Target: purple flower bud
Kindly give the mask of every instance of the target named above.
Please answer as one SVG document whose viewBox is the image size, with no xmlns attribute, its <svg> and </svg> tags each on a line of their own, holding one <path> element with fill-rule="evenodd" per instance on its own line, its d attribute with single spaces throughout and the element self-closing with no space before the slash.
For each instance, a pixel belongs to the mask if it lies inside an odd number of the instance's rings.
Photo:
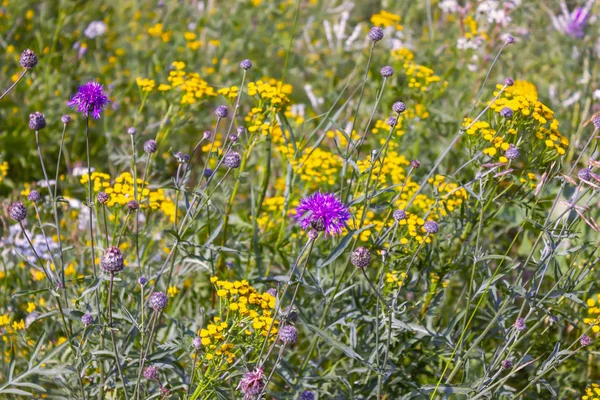
<svg viewBox="0 0 600 400">
<path fill-rule="evenodd" d="M 369 39 L 373 41 L 373 42 L 377 42 L 381 40 L 384 36 L 384 32 L 381 28 L 376 26 L 376 27 L 371 28 L 368 34 Z"/>
<path fill-rule="evenodd" d="M 381 70 L 380 72 L 383 77 L 386 78 L 391 77 L 394 73 L 394 71 L 392 67 L 388 66 L 384 66 Z"/>
<path fill-rule="evenodd" d="M 295 344 L 298 338 L 298 334 L 297 330 L 294 326 L 290 325 L 285 325 L 287 326 L 282 327 L 279 333 L 279 337 L 282 341 L 283 343 L 288 344 Z"/>
<path fill-rule="evenodd" d="M 399 210 L 395 210 L 393 213 L 393 216 L 394 220 L 398 221 L 406 219 L 407 215 L 405 211 L 400 209 Z"/>
<path fill-rule="evenodd" d="M 15 221 L 19 222 L 23 220 L 27 217 L 27 210 L 25 206 L 24 206 L 22 202 L 15 202 L 9 206 L 8 213 L 9 218 Z"/>
<path fill-rule="evenodd" d="M 306 390 L 302 392 L 298 398 L 298 400 L 313 400 L 315 399 L 315 395 L 310 391 L 308 390 Z"/>
<path fill-rule="evenodd" d="M 513 86 L 515 82 L 514 82 L 513 78 L 509 77 L 507 77 L 506 79 L 505 77 L 504 84 L 507 86 Z"/>
<path fill-rule="evenodd" d="M 192 344 L 195 349 L 199 349 L 201 347 L 202 343 L 201 338 L 199 337 L 195 337 L 192 342 Z"/>
<path fill-rule="evenodd" d="M 591 169 L 587 168 L 583 168 L 578 171 L 578 175 L 579 179 L 586 181 L 590 181 L 592 177 L 592 173 Z"/>
<path fill-rule="evenodd" d="M 29 115 L 29 128 L 32 130 L 38 131 L 46 127 L 46 122 L 44 114 L 43 114 L 39 112 L 35 112 Z"/>
<path fill-rule="evenodd" d="M 127 133 L 132 136 L 136 135 L 137 133 L 137 132 L 136 128 L 132 127 L 130 127 L 129 129 L 128 127 Z"/>
<path fill-rule="evenodd" d="M 83 326 L 87 327 L 93 324 L 94 320 L 93 316 L 89 313 L 85 313 L 81 318 L 81 322 L 85 325 Z"/>
<path fill-rule="evenodd" d="M 167 306 L 168 302 L 168 298 L 167 298 L 166 294 L 165 294 L 161 292 L 153 292 L 149 299 L 149 306 L 156 311 L 159 311 L 163 309 Z"/>
<path fill-rule="evenodd" d="M 398 101 L 393 104 L 392 109 L 395 113 L 399 114 L 403 113 L 406 109 L 406 107 L 405 103 Z"/>
<path fill-rule="evenodd" d="M 152 154 L 156 152 L 158 148 L 158 146 L 155 140 L 151 139 L 145 142 L 143 147 L 145 152 L 148 154 Z"/>
<path fill-rule="evenodd" d="M 138 283 L 143 286 L 148 282 L 146 277 L 142 276 L 140 278 L 139 276 Z"/>
<path fill-rule="evenodd" d="M 31 190 L 28 196 L 28 200 L 35 203 L 41 200 L 41 196 L 39 192 L 36 190 Z"/>
<path fill-rule="evenodd" d="M 356 267 L 361 269 L 366 267 L 370 264 L 371 258 L 371 252 L 367 248 L 363 247 L 358 247 L 351 253 L 350 260 L 352 264 Z"/>
<path fill-rule="evenodd" d="M 240 62 L 240 67 L 245 70 L 249 70 L 253 65 L 251 61 L 248 59 L 244 59 L 244 60 Z"/>
<path fill-rule="evenodd" d="M 393 128 L 394 127 L 396 126 L 397 122 L 397 118 L 394 116 L 390 116 L 387 120 L 388 125 Z"/>
<path fill-rule="evenodd" d="M 505 151 L 504 156 L 509 160 L 514 160 L 518 158 L 520 154 L 520 153 L 517 147 L 511 144 L 507 150 Z"/>
<path fill-rule="evenodd" d="M 99 192 L 97 196 L 97 199 L 99 203 L 104 204 L 108 202 L 109 198 L 108 194 L 104 192 Z"/>
<path fill-rule="evenodd" d="M 438 232 L 439 231 L 439 227 L 437 222 L 430 220 L 429 220 L 425 222 L 423 226 L 424 230 L 429 234 L 434 234 Z"/>
<path fill-rule="evenodd" d="M 582 347 L 588 346 L 590 345 L 592 341 L 590 337 L 587 335 L 582 335 L 580 339 L 580 343 Z"/>
<path fill-rule="evenodd" d="M 267 293 L 274 297 L 277 297 L 277 290 L 275 288 L 271 288 L 266 291 L 266 293 Z"/>
<path fill-rule="evenodd" d="M 513 110 L 509 107 L 505 107 L 501 109 L 499 113 L 503 118 L 510 119 L 513 117 Z"/>
<path fill-rule="evenodd" d="M 134 211 L 138 209 L 139 209 L 139 204 L 138 202 L 134 200 L 130 200 L 127 204 L 127 206 L 130 211 Z"/>
<path fill-rule="evenodd" d="M 316 230 L 313 229 L 309 231 L 307 235 L 310 240 L 316 240 L 318 238 L 319 232 Z"/>
<path fill-rule="evenodd" d="M 592 122 L 594 126 L 597 130 L 600 129 L 600 114 L 597 114 L 592 120 Z"/>
<path fill-rule="evenodd" d="M 513 364 L 513 363 L 510 359 L 506 359 L 502 361 L 501 364 L 502 369 L 508 369 L 512 368 Z"/>
<path fill-rule="evenodd" d="M 241 164 L 241 159 L 240 154 L 234 151 L 230 151 L 224 158 L 223 160 L 223 164 L 229 168 L 233 169 L 238 168 Z"/>
<path fill-rule="evenodd" d="M 100 264 L 101 269 L 105 272 L 110 274 L 114 274 L 123 270 L 124 268 L 124 259 L 123 255 L 121 251 L 118 247 L 109 247 L 105 252 L 101 259 Z"/>
<path fill-rule="evenodd" d="M 153 366 L 149 366 L 145 368 L 143 374 L 146 379 L 150 380 L 154 380 L 158 379 L 158 374 L 159 372 L 157 367 Z"/>
<path fill-rule="evenodd" d="M 514 326 L 517 331 L 524 331 L 526 328 L 526 324 L 524 319 L 520 317 L 515 321 Z"/>
<path fill-rule="evenodd" d="M 213 174 L 213 170 L 209 168 L 206 168 L 203 173 L 204 177 L 208 178 L 212 176 Z"/>
<path fill-rule="evenodd" d="M 505 43 L 510 45 L 511 44 L 515 43 L 515 39 L 512 35 L 508 34 L 510 35 L 506 35 L 505 39 Z"/>
<path fill-rule="evenodd" d="M 212 132 L 207 130 L 203 132 L 203 138 L 206 139 L 210 139 L 212 136 Z"/>
<path fill-rule="evenodd" d="M 215 110 L 215 115 L 219 118 L 223 118 L 227 117 L 228 113 L 228 110 L 226 106 L 222 105 L 219 105 Z"/>
<path fill-rule="evenodd" d="M 61 120 L 65 126 L 66 125 L 69 124 L 72 120 L 72 118 L 67 114 L 66 114 L 61 117 Z"/>
<path fill-rule="evenodd" d="M 26 69 L 30 69 L 34 68 L 37 64 L 38 62 L 38 58 L 35 52 L 29 49 L 27 49 L 21 54 L 19 62 L 21 66 L 22 67 Z"/>
<path fill-rule="evenodd" d="M 410 164 L 413 169 L 417 169 L 419 168 L 421 164 L 420 161 L 415 159 L 410 162 Z"/>
</svg>

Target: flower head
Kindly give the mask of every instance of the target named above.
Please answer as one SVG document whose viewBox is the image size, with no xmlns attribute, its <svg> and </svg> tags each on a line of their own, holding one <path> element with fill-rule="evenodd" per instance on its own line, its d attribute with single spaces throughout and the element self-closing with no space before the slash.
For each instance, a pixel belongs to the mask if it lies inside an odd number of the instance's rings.
<svg viewBox="0 0 600 400">
<path fill-rule="evenodd" d="M 367 248 L 363 247 L 358 247 L 351 253 L 350 260 L 353 265 L 358 268 L 364 268 L 368 266 L 371 260 L 371 253 Z"/>
<path fill-rule="evenodd" d="M 240 67 L 245 70 L 247 70 L 251 68 L 253 64 L 252 63 L 249 59 L 244 59 L 244 60 L 240 62 Z"/>
<path fill-rule="evenodd" d="M 19 222 L 23 220 L 27 217 L 27 210 L 25 206 L 24 206 L 22 202 L 16 202 L 9 206 L 8 214 L 10 218 L 15 221 Z"/>
<path fill-rule="evenodd" d="M 165 293 L 161 292 L 153 292 L 149 299 L 149 306 L 156 311 L 159 311 L 163 309 L 167 306 L 168 300 L 168 299 Z"/>
<path fill-rule="evenodd" d="M 158 368 L 154 366 L 149 366 L 145 368 L 143 374 L 146 379 L 150 380 L 154 380 L 158 379 Z"/>
<path fill-rule="evenodd" d="M 314 400 L 315 398 L 314 394 L 310 391 L 308 390 L 306 390 L 302 392 L 298 398 L 298 400 Z"/>
<path fill-rule="evenodd" d="M 241 157 L 238 153 L 234 151 L 230 151 L 224 158 L 223 160 L 223 164 L 229 168 L 233 169 L 238 168 L 241 164 Z"/>
<path fill-rule="evenodd" d="M 371 28 L 368 34 L 369 39 L 375 42 L 379 41 L 384 37 L 384 33 L 381 27 L 376 26 L 372 28 Z"/>
<path fill-rule="evenodd" d="M 103 86 L 96 82 L 91 81 L 79 87 L 77 93 L 72 96 L 71 100 L 67 102 L 67 105 L 73 109 L 75 109 L 87 117 L 91 113 L 95 119 L 99 119 L 102 111 L 110 102 L 103 88 Z"/>
<path fill-rule="evenodd" d="M 155 140 L 151 139 L 150 139 L 144 143 L 143 147 L 144 151 L 148 154 L 152 154 L 156 152 L 158 148 L 158 146 Z"/>
<path fill-rule="evenodd" d="M 400 101 L 396 101 L 392 106 L 392 110 L 398 114 L 399 114 L 403 113 L 406 109 L 406 104 Z"/>
<path fill-rule="evenodd" d="M 436 233 L 439 231 L 439 227 L 437 222 L 430 220 L 429 220 L 425 222 L 423 226 L 424 229 L 427 233 L 432 234 Z"/>
<path fill-rule="evenodd" d="M 522 331 L 526 329 L 526 324 L 524 319 L 520 317 L 515 321 L 514 326 L 517 331 Z"/>
<path fill-rule="evenodd" d="M 250 399 L 254 397 L 259 395 L 263 390 L 265 386 L 264 377 L 264 372 L 261 367 L 257 367 L 254 371 L 249 371 L 245 373 L 243 377 L 238 386 L 238 387 L 243 393 L 245 399 Z"/>
<path fill-rule="evenodd" d="M 386 78 L 391 77 L 394 73 L 394 71 L 392 67 L 388 66 L 384 66 L 381 70 L 380 72 L 382 76 Z"/>
<path fill-rule="evenodd" d="M 298 337 L 298 333 L 296 328 L 292 325 L 287 325 L 280 329 L 280 331 L 279 336 L 282 342 L 286 344 L 293 344 L 297 341 Z"/>
<path fill-rule="evenodd" d="M 30 129 L 38 131 L 42 129 L 46 126 L 46 122 L 44 114 L 43 114 L 39 112 L 35 112 L 29 115 L 29 127 Z"/>
<path fill-rule="evenodd" d="M 21 54 L 19 62 L 22 67 L 26 69 L 30 69 L 34 68 L 37 64 L 38 62 L 38 58 L 35 52 L 29 49 L 27 49 Z"/>
<path fill-rule="evenodd" d="M 122 271 L 124 268 L 124 259 L 123 255 L 121 251 L 118 247 L 109 247 L 106 251 L 102 257 L 100 261 L 100 266 L 103 271 L 107 273 L 112 274 Z"/>
<path fill-rule="evenodd" d="M 41 196 L 39 192 L 36 190 L 31 190 L 28 196 L 28 200 L 32 202 L 37 202 L 41 200 Z"/>
<path fill-rule="evenodd" d="M 317 192 L 306 198 L 302 199 L 296 210 L 295 218 L 303 229 L 311 227 L 318 231 L 325 231 L 327 235 L 332 236 L 341 234 L 343 227 L 350 217 L 350 213 L 347 207 L 332 193 L 325 193 Z"/>
<path fill-rule="evenodd" d="M 85 325 L 83 326 L 87 327 L 93 324 L 94 320 L 93 316 L 89 313 L 85 313 L 81 318 L 81 322 Z"/>
<path fill-rule="evenodd" d="M 582 337 L 581 335 L 580 342 L 581 346 L 585 347 L 590 345 L 592 341 L 590 337 L 587 335 L 583 335 Z"/>
</svg>

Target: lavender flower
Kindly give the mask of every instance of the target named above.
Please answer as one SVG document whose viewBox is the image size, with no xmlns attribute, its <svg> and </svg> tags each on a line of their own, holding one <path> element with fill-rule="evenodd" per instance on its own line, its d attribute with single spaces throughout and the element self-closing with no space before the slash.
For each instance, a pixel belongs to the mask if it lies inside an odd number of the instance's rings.
<svg viewBox="0 0 600 400">
<path fill-rule="evenodd" d="M 149 299 L 149 306 L 156 311 L 159 311 L 163 309 L 167 306 L 168 302 L 168 298 L 167 298 L 166 294 L 165 294 L 161 292 L 153 292 Z"/>
<path fill-rule="evenodd" d="M 153 366 L 149 366 L 145 368 L 143 374 L 146 379 L 150 380 L 154 380 L 158 379 L 158 374 L 159 372 L 157 367 Z"/>
<path fill-rule="evenodd" d="M 27 49 L 21 54 L 20 58 L 19 63 L 22 67 L 26 69 L 30 69 L 34 68 L 37 64 L 38 62 L 38 58 L 35 52 L 29 49 Z"/>
<path fill-rule="evenodd" d="M 341 234 L 346 221 L 350 218 L 350 213 L 346 205 L 345 205 L 331 193 L 325 193 L 317 192 L 306 198 L 302 199 L 296 210 L 295 218 L 303 230 L 311 227 L 317 231 L 325 231 L 328 236 L 333 236 Z"/>
<path fill-rule="evenodd" d="M 79 87 L 77 92 L 67 104 L 70 108 L 75 109 L 87 118 L 91 112 L 94 119 L 99 119 L 102 111 L 110 102 L 103 88 L 103 86 L 96 82 L 91 81 Z"/>
<path fill-rule="evenodd" d="M 32 130 L 38 131 L 46 127 L 46 122 L 44 114 L 43 114 L 39 112 L 35 112 L 29 115 L 29 128 Z"/>
<path fill-rule="evenodd" d="M 265 386 L 264 378 L 265 378 L 263 369 L 261 367 L 257 367 L 254 371 L 249 371 L 245 373 L 243 377 L 238 386 L 238 389 L 240 389 L 244 395 L 244 398 L 247 400 L 259 395 L 263 390 Z"/>
<path fill-rule="evenodd" d="M 352 264 L 356 267 L 361 269 L 366 267 L 370 264 L 371 258 L 371 253 L 367 248 L 363 247 L 358 247 L 351 253 L 350 260 Z"/>
<path fill-rule="evenodd" d="M 100 266 L 103 271 L 110 274 L 114 274 L 123 270 L 124 268 L 124 259 L 123 255 L 121 251 L 118 247 L 109 247 L 105 252 L 100 261 Z"/>
<path fill-rule="evenodd" d="M 294 326 L 290 325 L 285 325 L 287 326 L 282 327 L 279 333 L 279 337 L 282 341 L 283 343 L 288 344 L 295 344 L 298 338 L 298 334 L 297 330 Z"/>
<path fill-rule="evenodd" d="M 558 31 L 575 39 L 580 39 L 584 37 L 584 30 L 590 14 L 590 6 L 593 2 L 589 2 L 585 7 L 576 7 L 571 13 L 563 3 L 561 15 L 552 16 L 552 21 L 554 26 Z"/>
<path fill-rule="evenodd" d="M 15 221 L 19 222 L 23 220 L 27 217 L 27 210 L 25 206 L 24 206 L 22 202 L 16 202 L 9 206 L 8 214 L 9 218 Z"/>
<path fill-rule="evenodd" d="M 384 36 L 384 32 L 383 32 L 382 28 L 376 26 L 376 27 L 371 28 L 368 34 L 369 39 L 373 41 L 373 42 L 377 42 L 381 40 Z"/>
<path fill-rule="evenodd" d="M 386 78 L 391 77 L 394 73 L 394 71 L 392 67 L 388 66 L 384 66 L 381 70 L 380 72 L 383 77 Z"/>
</svg>

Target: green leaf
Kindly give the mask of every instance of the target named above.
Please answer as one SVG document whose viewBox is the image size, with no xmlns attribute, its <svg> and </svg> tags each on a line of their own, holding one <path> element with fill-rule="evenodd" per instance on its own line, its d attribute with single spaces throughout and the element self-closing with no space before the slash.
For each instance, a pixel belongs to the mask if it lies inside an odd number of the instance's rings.
<svg viewBox="0 0 600 400">
<path fill-rule="evenodd" d="M 326 342 L 330 345 L 342 351 L 349 357 L 363 361 L 364 363 L 368 365 L 365 359 L 353 350 L 353 349 L 337 340 L 331 333 L 320 329 L 314 325 L 308 324 L 309 329 L 318 335 Z"/>
</svg>

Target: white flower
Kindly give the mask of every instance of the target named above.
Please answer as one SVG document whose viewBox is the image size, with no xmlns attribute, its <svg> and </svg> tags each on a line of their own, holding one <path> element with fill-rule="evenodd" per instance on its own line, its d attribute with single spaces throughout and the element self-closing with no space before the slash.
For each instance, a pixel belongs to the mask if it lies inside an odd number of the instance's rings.
<svg viewBox="0 0 600 400">
<path fill-rule="evenodd" d="M 107 27 L 105 23 L 101 21 L 92 21 L 84 31 L 84 35 L 91 39 L 93 39 L 99 36 L 101 36 L 107 31 Z"/>
<path fill-rule="evenodd" d="M 442 12 L 447 13 L 455 13 L 458 9 L 458 4 L 457 0 L 442 0 L 438 5 Z"/>
</svg>

